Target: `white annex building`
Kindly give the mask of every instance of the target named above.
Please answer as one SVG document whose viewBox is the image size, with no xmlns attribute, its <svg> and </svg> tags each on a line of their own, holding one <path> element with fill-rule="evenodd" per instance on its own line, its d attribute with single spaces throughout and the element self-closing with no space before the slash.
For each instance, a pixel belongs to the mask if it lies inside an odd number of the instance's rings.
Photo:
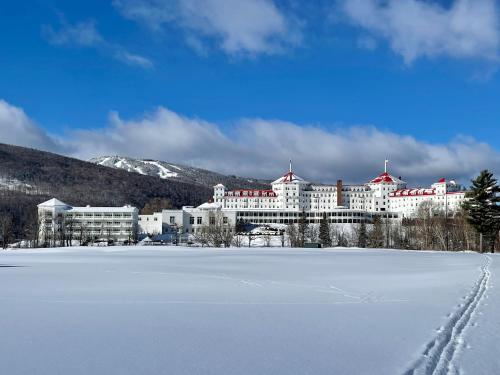
<svg viewBox="0 0 500 375">
<path fill-rule="evenodd" d="M 194 233 L 209 222 L 217 211 L 223 216 L 226 223 L 233 225 L 238 221 L 255 224 L 284 224 L 297 223 L 304 212 L 309 223 L 319 223 L 323 216 L 327 216 L 329 222 L 343 224 L 369 222 L 377 215 L 390 220 L 415 217 L 421 203 L 428 201 L 437 209 L 451 214 L 458 209 L 465 198 L 465 193 L 452 181 L 440 180 L 428 188 L 407 188 L 406 183 L 399 177 L 392 176 L 387 169 L 388 162 L 386 159 L 384 172 L 366 183 L 357 185 L 344 185 L 341 179 L 334 185 L 313 184 L 306 181 L 293 172 L 291 164 L 287 173 L 271 183 L 270 190 L 253 190 L 245 189 L 227 190 L 223 184 L 215 185 L 213 200 L 198 207 L 184 207 L 179 210 L 167 210 L 151 215 L 139 215 L 139 228 L 141 232 L 150 234 L 161 233 L 165 225 L 179 229 L 183 233 Z"/>
<path fill-rule="evenodd" d="M 54 241 L 77 241 L 81 242 L 106 241 L 112 240 L 116 242 L 132 241 L 137 232 L 138 209 L 130 206 L 116 207 L 73 207 L 55 198 L 53 198 L 38 205 L 39 231 L 39 238 L 40 242 L 49 244 Z"/>
<path fill-rule="evenodd" d="M 220 217 L 223 225 L 227 225 L 233 227 L 236 225 L 237 217 L 237 210 L 223 210 L 219 204 L 208 202 L 197 207 L 185 206 L 181 209 L 175 210 L 164 210 L 158 213 L 154 213 L 150 215 L 139 215 L 138 222 L 139 232 L 143 234 L 155 235 L 172 232 L 179 232 L 189 234 L 195 234 L 202 228 L 207 225 L 214 224 L 216 220 Z"/>
</svg>

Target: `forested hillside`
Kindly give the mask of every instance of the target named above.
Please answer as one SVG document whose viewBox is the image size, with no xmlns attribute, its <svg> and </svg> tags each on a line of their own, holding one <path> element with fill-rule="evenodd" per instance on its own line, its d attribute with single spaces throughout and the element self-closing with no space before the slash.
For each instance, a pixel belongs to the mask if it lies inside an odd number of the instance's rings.
<svg viewBox="0 0 500 375">
<path fill-rule="evenodd" d="M 208 200 L 213 194 L 212 188 L 204 184 L 173 179 L 163 179 L 159 177 L 127 172 L 126 170 L 111 168 L 80 160 L 38 150 L 4 144 L 0 144 L 0 217 L 10 221 L 16 238 L 25 237 L 36 216 L 36 205 L 44 200 L 55 197 L 71 205 L 104 205 L 117 206 L 132 204 L 140 209 L 156 197 L 169 201 L 172 207 L 180 207 L 184 205 L 198 205 Z M 254 183 L 256 187 L 263 184 Z"/>
</svg>

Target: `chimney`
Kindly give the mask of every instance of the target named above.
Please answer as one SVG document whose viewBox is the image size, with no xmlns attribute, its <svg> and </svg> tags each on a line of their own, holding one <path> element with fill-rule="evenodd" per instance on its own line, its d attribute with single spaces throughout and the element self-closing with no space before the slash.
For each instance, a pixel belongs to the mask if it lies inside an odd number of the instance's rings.
<svg viewBox="0 0 500 375">
<path fill-rule="evenodd" d="M 337 180 L 337 206 L 343 206 L 343 199 L 342 188 L 343 184 L 341 179 Z"/>
</svg>

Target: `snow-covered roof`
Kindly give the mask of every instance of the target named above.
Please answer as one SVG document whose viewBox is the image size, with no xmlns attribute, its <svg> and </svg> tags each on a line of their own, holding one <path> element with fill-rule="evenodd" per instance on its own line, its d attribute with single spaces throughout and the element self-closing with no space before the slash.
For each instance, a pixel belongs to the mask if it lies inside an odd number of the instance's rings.
<svg viewBox="0 0 500 375">
<path fill-rule="evenodd" d="M 68 211 L 73 212 L 104 212 L 133 212 L 138 209 L 136 208 L 131 206 L 115 207 L 96 207 L 89 206 L 85 207 L 73 207 Z"/>
<path fill-rule="evenodd" d="M 201 206 L 196 207 L 197 209 L 208 210 L 213 209 L 217 209 L 221 208 L 221 205 L 216 203 L 211 202 L 207 202 L 200 205 Z"/>
<path fill-rule="evenodd" d="M 370 181 L 371 184 L 385 184 L 383 183 L 390 184 L 404 184 L 405 182 L 399 178 L 397 178 L 391 175 L 387 172 L 384 172 Z"/>
<path fill-rule="evenodd" d="M 73 207 L 55 198 L 49 200 L 38 205 L 38 207 L 47 208 L 53 208 L 57 207 L 62 208 L 70 212 L 135 212 L 136 208 L 128 205 L 121 207 L 94 207 L 90 206 L 82 207 Z"/>
<path fill-rule="evenodd" d="M 70 207 L 69 205 L 55 198 L 53 198 L 51 199 L 46 201 L 39 204 L 38 207 L 43 207 L 47 208 L 56 207 Z"/>
<path fill-rule="evenodd" d="M 296 175 L 291 171 L 289 171 L 283 176 L 273 182 L 272 183 L 272 184 L 281 183 L 309 183 L 306 181 L 302 178 Z"/>
</svg>

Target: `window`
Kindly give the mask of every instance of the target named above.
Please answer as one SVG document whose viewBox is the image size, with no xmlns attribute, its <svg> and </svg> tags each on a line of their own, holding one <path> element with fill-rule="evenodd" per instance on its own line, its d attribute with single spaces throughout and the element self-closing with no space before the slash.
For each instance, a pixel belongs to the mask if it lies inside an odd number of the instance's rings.
<svg viewBox="0 0 500 375">
<path fill-rule="evenodd" d="M 171 223 L 169 224 L 175 224 L 175 216 L 170 216 L 169 222 Z"/>
<path fill-rule="evenodd" d="M 210 217 L 210 225 L 215 225 L 215 217 Z"/>
<path fill-rule="evenodd" d="M 202 224 L 202 217 L 197 217 L 197 224 L 200 225 Z"/>
<path fill-rule="evenodd" d="M 227 217 L 223 217 L 223 223 L 226 224 L 228 223 L 228 218 Z"/>
<path fill-rule="evenodd" d="M 189 224 L 192 224 L 190 225 L 194 224 L 194 218 L 192 215 L 189 219 Z"/>
</svg>

